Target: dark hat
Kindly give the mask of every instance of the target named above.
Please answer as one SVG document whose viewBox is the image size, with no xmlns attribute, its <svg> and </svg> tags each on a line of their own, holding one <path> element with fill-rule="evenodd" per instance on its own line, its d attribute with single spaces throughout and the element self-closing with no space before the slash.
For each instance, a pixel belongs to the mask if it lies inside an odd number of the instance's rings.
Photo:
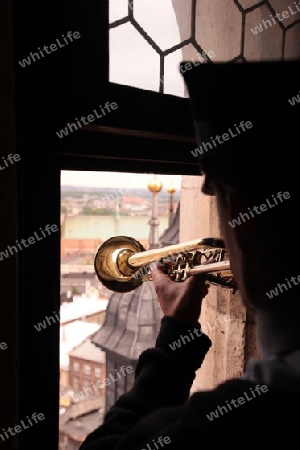
<svg viewBox="0 0 300 450">
<path fill-rule="evenodd" d="M 181 63 L 180 69 L 188 89 L 194 113 L 198 119 L 211 120 L 229 118 L 235 119 L 244 118 L 245 114 L 251 119 L 251 117 L 262 117 L 280 115 L 284 113 L 290 115 L 297 114 L 289 100 L 296 96 L 300 91 L 300 61 L 272 61 L 268 62 L 226 63 L 201 64 L 195 65 L 189 63 L 190 71 L 184 68 L 188 67 L 186 62 Z M 296 110 L 297 101 L 294 106 Z"/>
<path fill-rule="evenodd" d="M 269 177 L 273 174 L 277 176 L 290 163 L 288 154 L 297 152 L 300 127 L 300 61 L 287 61 L 283 62 L 271 61 L 267 62 L 194 64 L 181 63 L 180 68 L 188 90 L 198 146 L 192 153 L 200 162 L 200 173 L 212 171 L 218 174 L 225 173 L 232 179 L 248 182 L 247 177 Z"/>
</svg>

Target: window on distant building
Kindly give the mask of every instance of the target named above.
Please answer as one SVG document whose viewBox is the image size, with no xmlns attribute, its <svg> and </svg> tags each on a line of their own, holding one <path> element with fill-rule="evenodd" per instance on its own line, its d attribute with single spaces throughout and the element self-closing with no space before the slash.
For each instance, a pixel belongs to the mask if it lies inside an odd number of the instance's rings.
<svg viewBox="0 0 300 450">
<path fill-rule="evenodd" d="M 91 371 L 91 366 L 88 364 L 84 364 L 84 374 L 86 375 L 90 375 Z"/>
<path fill-rule="evenodd" d="M 75 372 L 79 372 L 79 363 L 77 362 L 73 362 L 73 371 Z"/>
<path fill-rule="evenodd" d="M 88 387 L 92 387 L 91 384 L 92 383 L 88 380 L 84 379 L 83 382 L 83 387 L 88 388 Z"/>
<path fill-rule="evenodd" d="M 94 374 L 96 378 L 100 378 L 102 373 L 102 372 L 101 368 L 97 367 L 94 369 Z"/>
</svg>

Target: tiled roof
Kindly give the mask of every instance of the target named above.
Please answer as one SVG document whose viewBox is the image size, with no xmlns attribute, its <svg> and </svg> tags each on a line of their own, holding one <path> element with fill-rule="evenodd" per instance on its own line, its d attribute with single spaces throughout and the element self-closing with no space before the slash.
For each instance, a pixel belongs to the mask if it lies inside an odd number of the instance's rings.
<svg viewBox="0 0 300 450">
<path fill-rule="evenodd" d="M 91 338 L 87 338 L 86 340 L 81 343 L 76 347 L 69 353 L 69 356 L 75 357 L 102 364 L 105 364 L 106 360 L 106 356 L 104 351 L 101 350 L 91 342 Z"/>
<path fill-rule="evenodd" d="M 155 342 L 160 326 L 161 319 L 163 315 L 162 311 L 157 299 L 157 295 L 152 281 L 143 282 L 143 283 L 133 291 L 124 293 L 115 292 L 111 295 L 106 312 L 105 322 L 99 331 L 97 331 L 91 340 L 104 351 L 110 352 L 132 361 L 136 361 L 141 353 L 148 348 L 154 346 Z"/>
</svg>

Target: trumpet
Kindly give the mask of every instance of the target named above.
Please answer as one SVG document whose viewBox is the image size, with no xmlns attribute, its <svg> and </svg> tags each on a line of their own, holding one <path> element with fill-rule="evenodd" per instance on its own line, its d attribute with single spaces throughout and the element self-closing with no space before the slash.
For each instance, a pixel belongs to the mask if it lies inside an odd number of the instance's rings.
<svg viewBox="0 0 300 450">
<path fill-rule="evenodd" d="M 206 283 L 227 288 L 234 292 L 238 289 L 230 265 L 230 261 L 223 240 L 218 238 L 204 238 L 159 248 L 146 250 L 140 242 L 131 237 L 125 236 L 114 236 L 107 240 L 99 246 L 94 259 L 94 267 L 96 275 L 103 285 L 113 291 L 123 293 L 132 291 L 144 282 L 152 280 L 150 265 L 156 262 L 160 264 L 165 274 L 172 280 L 178 282 L 183 282 L 190 276 L 200 273 L 204 273 Z"/>
</svg>

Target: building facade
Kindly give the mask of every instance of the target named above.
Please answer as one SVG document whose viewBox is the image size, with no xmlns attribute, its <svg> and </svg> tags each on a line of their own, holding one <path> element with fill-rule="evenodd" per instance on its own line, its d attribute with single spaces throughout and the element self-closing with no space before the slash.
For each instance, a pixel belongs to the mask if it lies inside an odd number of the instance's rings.
<svg viewBox="0 0 300 450">
<path fill-rule="evenodd" d="M 85 397 L 89 396 L 98 395 L 105 396 L 105 383 L 104 383 L 106 376 L 106 360 L 105 353 L 91 343 L 91 338 L 88 338 L 69 353 L 69 386 L 74 392 L 74 401 L 78 401 Z"/>
</svg>

